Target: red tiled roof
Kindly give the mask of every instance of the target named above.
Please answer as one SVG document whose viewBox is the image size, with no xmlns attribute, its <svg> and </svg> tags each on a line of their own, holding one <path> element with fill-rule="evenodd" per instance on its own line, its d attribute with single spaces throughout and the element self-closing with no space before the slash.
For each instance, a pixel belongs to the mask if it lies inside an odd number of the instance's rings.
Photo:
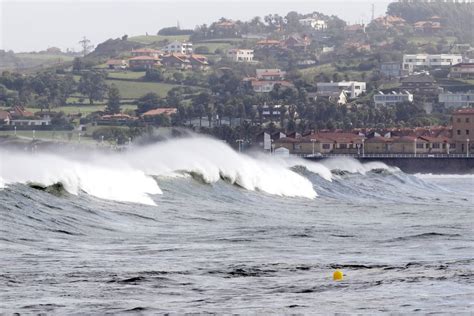
<svg viewBox="0 0 474 316">
<path fill-rule="evenodd" d="M 0 110 L 0 120 L 4 120 L 11 119 L 11 117 L 10 113 L 6 111 Z"/>
<path fill-rule="evenodd" d="M 148 56 L 135 56 L 137 57 L 133 57 L 128 60 L 153 60 L 158 61 L 159 59 L 154 57 Z"/>
<path fill-rule="evenodd" d="M 171 115 L 177 113 L 177 109 L 175 108 L 158 108 L 156 109 L 150 110 L 141 115 L 144 117 L 147 116 L 169 115 Z"/>
</svg>

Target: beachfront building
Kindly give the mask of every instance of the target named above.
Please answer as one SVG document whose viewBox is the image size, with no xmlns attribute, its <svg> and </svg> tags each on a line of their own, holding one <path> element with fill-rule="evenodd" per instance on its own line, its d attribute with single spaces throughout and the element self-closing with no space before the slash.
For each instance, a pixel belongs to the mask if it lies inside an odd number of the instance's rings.
<svg viewBox="0 0 474 316">
<path fill-rule="evenodd" d="M 452 115 L 452 121 L 453 131 L 452 140 L 454 141 L 456 150 L 457 153 L 468 154 L 473 154 L 474 145 L 473 147 L 474 140 L 474 108 L 463 108 L 455 111 Z"/>
<path fill-rule="evenodd" d="M 274 141 L 274 149 L 285 148 L 292 154 L 306 155 L 318 153 L 325 154 L 359 154 L 363 144 L 364 137 L 356 134 L 348 133 L 335 133 L 327 132 L 325 133 L 312 133 L 306 136 L 297 138 L 285 137 Z"/>
<path fill-rule="evenodd" d="M 463 61 L 462 56 L 458 54 L 404 54 L 403 57 L 403 61 L 402 68 L 404 72 L 409 74 L 413 73 L 416 69 L 423 69 L 437 67 L 447 67 L 459 64 Z"/>
<path fill-rule="evenodd" d="M 373 99 L 376 106 L 393 106 L 400 103 L 408 102 L 412 103 L 413 101 L 413 94 L 407 91 L 403 91 L 401 92 L 394 92 L 387 94 L 382 93 L 384 92 L 378 92 L 378 93 L 374 95 Z"/>
</svg>

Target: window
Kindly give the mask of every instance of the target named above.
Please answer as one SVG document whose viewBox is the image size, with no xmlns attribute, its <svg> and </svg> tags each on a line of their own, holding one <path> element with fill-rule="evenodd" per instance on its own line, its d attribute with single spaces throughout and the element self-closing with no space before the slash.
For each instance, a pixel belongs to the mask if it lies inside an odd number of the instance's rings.
<svg viewBox="0 0 474 316">
<path fill-rule="evenodd" d="M 347 144 L 340 144 L 339 147 L 341 149 L 346 149 L 347 148 Z"/>
<path fill-rule="evenodd" d="M 457 118 L 457 123 L 461 123 L 461 118 Z"/>
<path fill-rule="evenodd" d="M 469 135 L 469 131 L 470 132 L 467 128 L 466 130 L 466 135 Z"/>
<path fill-rule="evenodd" d="M 322 147 L 324 149 L 330 149 L 330 144 L 323 144 Z"/>
<path fill-rule="evenodd" d="M 467 117 L 465 120 L 466 123 L 469 123 L 470 121 L 469 117 L 468 119 Z"/>
<path fill-rule="evenodd" d="M 439 149 L 440 147 L 440 143 L 433 143 L 432 145 L 432 149 L 433 148 Z"/>
<path fill-rule="evenodd" d="M 457 130 L 457 135 L 461 135 L 461 130 Z"/>
<path fill-rule="evenodd" d="M 424 148 L 424 144 L 423 143 L 419 144 L 421 143 L 417 143 L 416 146 L 417 149 L 423 149 Z"/>
</svg>

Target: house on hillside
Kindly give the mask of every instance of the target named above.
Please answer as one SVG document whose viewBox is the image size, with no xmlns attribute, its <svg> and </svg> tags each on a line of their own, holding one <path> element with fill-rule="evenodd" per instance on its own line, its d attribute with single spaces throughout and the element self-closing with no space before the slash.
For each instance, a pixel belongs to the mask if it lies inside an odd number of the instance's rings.
<svg viewBox="0 0 474 316">
<path fill-rule="evenodd" d="M 373 99 L 376 106 L 394 106 L 397 104 L 407 102 L 413 103 L 413 94 L 407 91 L 403 91 L 401 92 L 394 92 L 387 94 L 382 93 L 384 92 L 378 92 L 378 93 L 374 95 Z"/>
<path fill-rule="evenodd" d="M 258 80 L 271 81 L 281 81 L 285 79 L 286 72 L 285 72 L 280 69 L 256 69 L 256 76 Z"/>
<path fill-rule="evenodd" d="M 268 93 L 272 91 L 275 87 L 277 85 L 278 85 L 283 88 L 291 88 L 295 86 L 291 83 L 287 81 L 279 80 L 250 80 L 251 86 L 254 91 L 258 93 Z"/>
<path fill-rule="evenodd" d="M 109 59 L 106 63 L 108 69 L 115 70 L 123 70 L 127 68 L 128 66 L 127 61 L 122 59 Z"/>
<path fill-rule="evenodd" d="M 189 60 L 193 69 L 198 70 L 205 70 L 209 69 L 209 63 L 207 57 L 200 55 L 193 54 L 189 56 Z"/>
<path fill-rule="evenodd" d="M 449 75 L 450 78 L 460 78 L 469 79 L 474 78 L 474 63 L 461 63 L 451 67 Z"/>
<path fill-rule="evenodd" d="M 151 57 L 158 58 L 162 55 L 162 52 L 159 50 L 157 50 L 149 48 L 140 48 L 138 49 L 134 49 L 131 51 L 131 55 L 132 57 L 145 56 Z"/>
<path fill-rule="evenodd" d="M 304 18 L 306 19 L 301 19 L 300 18 L 299 23 L 304 26 L 310 27 L 316 30 L 323 30 L 327 29 L 327 22 L 323 20 L 319 19 L 311 18 Z"/>
<path fill-rule="evenodd" d="M 238 62 L 246 62 L 250 63 L 254 61 L 254 50 L 250 49 L 231 49 L 227 51 L 227 59 L 228 57 L 231 61 Z"/>
<path fill-rule="evenodd" d="M 392 28 L 399 27 L 406 25 L 406 21 L 403 18 L 395 16 L 388 15 L 374 19 L 372 23 L 373 23 L 380 27 L 388 28 Z"/>
<path fill-rule="evenodd" d="M 433 77 L 425 74 L 418 75 L 412 75 L 401 79 L 400 81 L 401 83 L 400 90 L 405 90 L 414 93 L 422 95 L 432 94 L 436 94 L 441 93 L 443 89 L 438 85 Z"/>
<path fill-rule="evenodd" d="M 290 36 L 281 43 L 282 46 L 290 49 L 301 50 L 306 50 L 311 44 L 311 39 L 307 36 L 305 35 L 301 36 L 297 34 L 295 34 Z"/>
<path fill-rule="evenodd" d="M 173 41 L 164 47 L 163 49 L 166 54 L 182 54 L 186 55 L 194 53 L 193 52 L 193 44 L 189 42 L 187 42 Z"/>
<path fill-rule="evenodd" d="M 420 69 L 435 67 L 449 67 L 455 65 L 460 64 L 463 60 L 462 56 L 458 54 L 404 54 L 403 59 L 402 69 L 405 73 L 412 74 L 415 70 Z"/>
<path fill-rule="evenodd" d="M 447 108 L 457 108 L 466 107 L 464 108 L 474 107 L 474 91 L 472 90 L 466 92 L 460 92 L 454 93 L 450 92 L 440 93 L 438 96 L 438 102 L 443 105 Z"/>
<path fill-rule="evenodd" d="M 427 21 L 419 21 L 415 23 L 414 22 L 413 26 L 415 30 L 419 33 L 428 34 L 432 34 L 437 32 L 441 30 L 441 25 L 439 22 Z"/>
<path fill-rule="evenodd" d="M 347 93 L 343 90 L 337 90 L 339 89 L 332 91 L 325 90 L 316 92 L 317 93 L 308 93 L 308 98 L 311 100 L 315 101 L 321 99 L 325 99 L 332 103 L 334 103 L 338 105 L 343 105 L 347 104 L 348 100 L 348 98 Z"/>
<path fill-rule="evenodd" d="M 182 54 L 178 53 L 171 53 L 173 54 L 166 55 L 162 57 L 161 61 L 162 65 L 169 68 L 184 69 L 188 69 L 192 68 L 192 65 L 187 55 Z"/>
<path fill-rule="evenodd" d="M 366 92 L 366 82 L 350 81 L 342 81 L 340 82 L 320 82 L 316 83 L 318 95 L 319 93 L 334 92 L 338 92 L 343 91 L 347 93 L 350 98 L 358 98 L 361 94 Z"/>
<path fill-rule="evenodd" d="M 152 69 L 161 65 L 160 63 L 160 59 L 156 58 L 157 57 L 145 56 L 136 56 L 138 57 L 133 57 L 128 60 L 130 69 L 136 71 L 141 71 L 149 69 Z"/>
</svg>

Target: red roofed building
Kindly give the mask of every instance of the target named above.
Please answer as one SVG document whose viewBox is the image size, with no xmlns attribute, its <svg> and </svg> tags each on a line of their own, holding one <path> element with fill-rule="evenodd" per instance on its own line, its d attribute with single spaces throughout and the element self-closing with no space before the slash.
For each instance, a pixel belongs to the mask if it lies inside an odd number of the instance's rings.
<svg viewBox="0 0 474 316">
<path fill-rule="evenodd" d="M 0 125 L 9 125 L 11 120 L 11 116 L 9 112 L 1 110 L 0 111 Z"/>
<path fill-rule="evenodd" d="M 134 57 L 142 56 L 146 56 L 158 58 L 163 53 L 159 50 L 158 50 L 147 48 L 139 48 L 141 49 L 136 49 L 131 51 L 131 55 Z"/>
<path fill-rule="evenodd" d="M 457 154 L 458 153 L 473 153 L 474 133 L 474 108 L 462 108 L 464 109 L 459 109 L 452 113 L 452 118 L 453 134 L 452 138 L 455 144 Z"/>
<path fill-rule="evenodd" d="M 177 108 L 158 108 L 156 109 L 150 110 L 142 114 L 143 119 L 147 120 L 157 116 L 163 115 L 168 117 L 172 115 L 177 113 Z"/>
<path fill-rule="evenodd" d="M 158 66 L 160 66 L 160 61 L 157 57 L 143 56 L 138 56 L 129 59 L 129 65 L 130 69 L 135 70 L 145 70 L 154 68 Z"/>
<path fill-rule="evenodd" d="M 292 138 L 286 137 L 274 141 L 275 149 L 281 148 L 282 147 L 288 149 L 291 154 L 311 154 L 315 153 L 330 154 L 357 154 L 362 148 L 364 137 L 353 133 L 333 132 L 328 132 L 326 133 L 313 133 L 300 138 Z"/>
</svg>

